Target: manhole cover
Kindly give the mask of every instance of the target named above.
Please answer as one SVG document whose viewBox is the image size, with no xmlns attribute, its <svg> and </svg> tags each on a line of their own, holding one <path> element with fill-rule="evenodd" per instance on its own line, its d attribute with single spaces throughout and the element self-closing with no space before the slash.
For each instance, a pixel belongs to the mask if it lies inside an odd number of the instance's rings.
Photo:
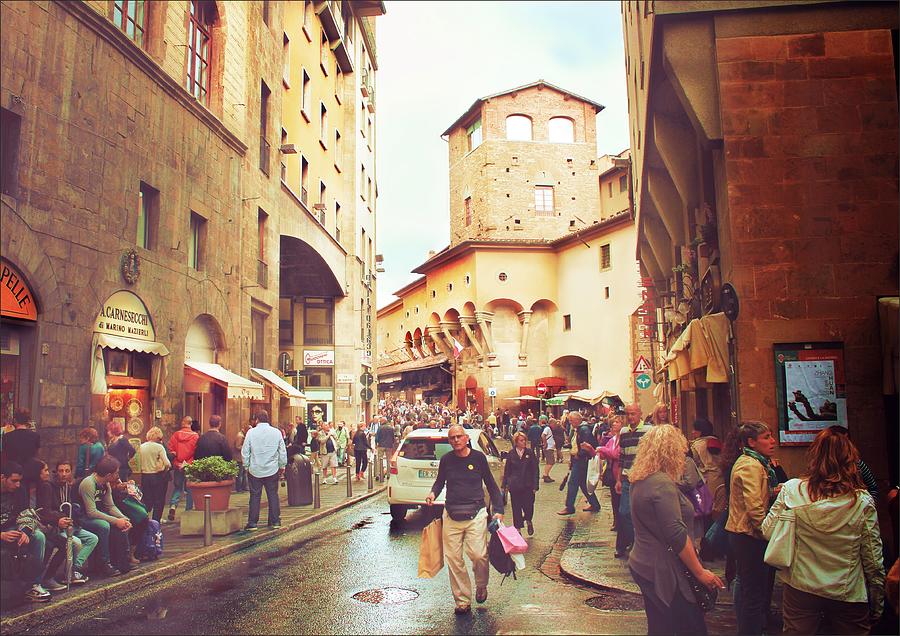
<svg viewBox="0 0 900 636">
<path fill-rule="evenodd" d="M 385 587 L 366 590 L 357 593 L 352 596 L 355 600 L 366 603 L 384 605 L 401 604 L 413 600 L 418 597 L 418 593 L 413 590 L 403 588 Z"/>
<path fill-rule="evenodd" d="M 585 604 L 596 609 L 605 610 L 632 611 L 639 611 L 644 609 L 643 599 L 639 596 L 626 594 L 602 593 L 585 600 Z"/>
</svg>

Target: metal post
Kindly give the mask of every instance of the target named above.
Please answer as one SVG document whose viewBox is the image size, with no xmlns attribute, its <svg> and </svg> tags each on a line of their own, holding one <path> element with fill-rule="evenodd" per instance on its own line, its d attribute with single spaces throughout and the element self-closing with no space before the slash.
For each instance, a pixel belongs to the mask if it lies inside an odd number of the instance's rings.
<svg viewBox="0 0 900 636">
<path fill-rule="evenodd" d="M 204 494 L 204 546 L 210 546 L 213 540 L 211 510 L 211 494 Z"/>
<path fill-rule="evenodd" d="M 320 474 L 316 471 L 313 487 L 313 506 L 315 510 L 321 507 L 320 492 Z"/>
<path fill-rule="evenodd" d="M 374 466 L 372 462 L 368 462 L 368 481 L 367 486 L 369 491 L 372 491 L 374 488 Z"/>
<path fill-rule="evenodd" d="M 382 453 L 379 453 L 376 448 L 375 454 L 377 479 L 379 482 L 383 482 L 384 478 L 384 467 L 382 461 Z"/>
<path fill-rule="evenodd" d="M 346 481 L 347 497 L 353 497 L 351 470 L 351 466 L 350 468 L 349 463 L 346 467 Z"/>
</svg>

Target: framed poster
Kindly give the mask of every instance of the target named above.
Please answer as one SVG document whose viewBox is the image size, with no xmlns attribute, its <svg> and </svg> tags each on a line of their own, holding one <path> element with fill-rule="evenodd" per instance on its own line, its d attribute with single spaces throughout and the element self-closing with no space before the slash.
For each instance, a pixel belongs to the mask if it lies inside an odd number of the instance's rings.
<svg viewBox="0 0 900 636">
<path fill-rule="evenodd" d="M 848 426 L 843 342 L 826 342 L 822 343 L 803 343 L 775 344 L 773 348 L 776 380 L 776 396 L 779 425 L 779 441 L 781 445 L 809 445 L 819 431 L 832 425 Z"/>
</svg>

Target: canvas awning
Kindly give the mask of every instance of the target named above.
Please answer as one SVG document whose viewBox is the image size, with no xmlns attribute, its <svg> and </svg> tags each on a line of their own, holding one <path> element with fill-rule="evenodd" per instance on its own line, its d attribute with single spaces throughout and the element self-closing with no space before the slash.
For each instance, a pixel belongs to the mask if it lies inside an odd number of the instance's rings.
<svg viewBox="0 0 900 636">
<path fill-rule="evenodd" d="M 304 394 L 287 382 L 277 374 L 271 370 L 255 368 L 251 368 L 251 374 L 269 385 L 288 399 L 290 406 L 303 406 L 306 398 Z"/>
<path fill-rule="evenodd" d="M 227 389 L 227 398 L 234 399 L 247 398 L 257 400 L 265 399 L 264 389 L 263 385 L 236 374 L 218 364 L 192 361 L 186 360 L 184 363 L 186 371 L 194 372 L 215 382 Z"/>
<path fill-rule="evenodd" d="M 159 342 L 153 341 L 142 340 L 120 336 L 116 336 L 108 334 L 96 333 L 97 343 L 100 347 L 119 350 L 153 354 L 163 356 L 167 356 L 169 352 L 165 345 Z"/>
<path fill-rule="evenodd" d="M 434 356 L 429 356 L 425 358 L 402 362 L 384 366 L 378 366 L 377 370 L 379 377 L 383 375 L 390 375 L 436 367 L 448 362 L 447 356 L 443 354 L 439 354 Z"/>
<path fill-rule="evenodd" d="M 562 397 L 566 399 L 573 399 L 587 403 L 592 406 L 599 403 L 606 398 L 615 397 L 618 399 L 618 395 L 612 392 L 598 389 L 583 389 Z"/>
<path fill-rule="evenodd" d="M 107 372 L 103 352 L 103 348 L 151 354 L 157 356 L 152 359 L 150 385 L 152 396 L 161 398 L 166 396 L 167 362 L 168 350 L 162 343 L 150 340 L 144 340 L 101 333 L 94 333 L 92 342 L 91 369 L 91 393 L 97 395 L 107 394 L 108 388 L 106 377 Z"/>
<path fill-rule="evenodd" d="M 533 396 L 523 395 L 524 396 L 508 397 L 503 399 L 507 400 L 530 401 L 542 401 L 542 398 L 537 397 Z"/>
<path fill-rule="evenodd" d="M 716 313 L 692 320 L 673 344 L 666 355 L 664 364 L 670 381 L 690 376 L 694 371 L 705 368 L 706 372 L 705 380 L 709 383 L 728 383 L 728 340 L 730 336 L 730 323 L 724 313 Z"/>
</svg>

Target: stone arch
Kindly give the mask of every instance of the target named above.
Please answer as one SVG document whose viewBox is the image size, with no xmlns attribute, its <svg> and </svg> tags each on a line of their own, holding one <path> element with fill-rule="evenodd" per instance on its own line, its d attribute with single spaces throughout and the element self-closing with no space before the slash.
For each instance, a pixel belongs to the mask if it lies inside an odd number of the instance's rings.
<svg viewBox="0 0 900 636">
<path fill-rule="evenodd" d="M 2 205 L 2 232 L 0 232 L 0 253 L 17 267 L 26 278 L 32 291 L 40 320 L 47 320 L 54 310 L 61 306 L 63 294 L 51 261 L 44 251 L 39 238 L 19 215 L 17 211 L 4 201 Z M 98 297 L 91 307 L 99 306 L 100 301 Z M 95 316 L 90 314 L 89 320 L 93 320 Z"/>
<path fill-rule="evenodd" d="M 205 313 L 196 316 L 189 325 L 185 335 L 185 360 L 217 363 L 227 367 L 227 341 L 223 330 L 214 316 Z"/>
<path fill-rule="evenodd" d="M 457 323 L 459 319 L 460 313 L 457 309 L 453 308 L 448 308 L 444 314 L 443 321 L 448 322 Z"/>
<path fill-rule="evenodd" d="M 436 312 L 432 312 L 429 317 L 428 322 L 428 327 L 438 327 L 440 322 L 440 316 Z"/>
<path fill-rule="evenodd" d="M 463 309 L 460 315 L 467 317 L 474 318 L 476 310 L 476 308 L 473 302 L 469 301 L 464 304 Z"/>
<path fill-rule="evenodd" d="M 550 365 L 552 375 L 566 379 L 566 387 L 570 389 L 577 388 L 589 388 L 588 381 L 589 374 L 588 362 L 584 357 L 577 355 L 566 355 L 556 358 Z"/>
<path fill-rule="evenodd" d="M 497 307 L 502 306 L 509 306 L 517 313 L 523 311 L 523 306 L 517 301 L 507 298 L 497 298 L 486 303 L 485 307 L 487 311 L 495 312 Z"/>
</svg>

